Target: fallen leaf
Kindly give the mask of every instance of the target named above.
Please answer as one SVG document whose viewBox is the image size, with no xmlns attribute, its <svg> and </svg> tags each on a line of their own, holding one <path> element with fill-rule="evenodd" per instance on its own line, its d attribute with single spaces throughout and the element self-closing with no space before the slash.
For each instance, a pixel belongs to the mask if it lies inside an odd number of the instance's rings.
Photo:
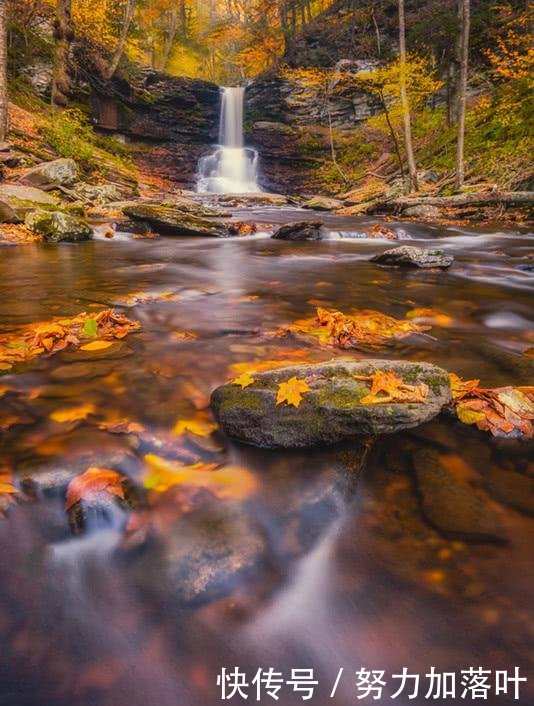
<svg viewBox="0 0 534 706">
<path fill-rule="evenodd" d="M 248 497 L 257 487 L 257 482 L 254 476 L 244 468 L 231 466 L 219 468 L 217 464 L 198 463 L 186 466 L 176 462 L 170 461 L 154 454 L 149 454 L 144 457 L 148 470 L 143 481 L 146 489 L 161 493 L 174 486 L 195 487 L 206 488 L 221 498 L 227 499 L 242 500 Z"/>
<path fill-rule="evenodd" d="M 255 380 L 247 371 L 240 376 L 234 380 L 232 384 L 237 385 L 244 389 L 254 384 Z"/>
<path fill-rule="evenodd" d="M 88 403 L 74 407 L 57 410 L 50 414 L 50 420 L 60 423 L 67 423 L 79 421 L 86 419 L 89 415 L 94 414 L 95 408 L 93 404 Z"/>
<path fill-rule="evenodd" d="M 92 502 L 99 494 L 104 493 L 116 496 L 121 499 L 125 499 L 125 494 L 123 484 L 125 478 L 115 471 L 108 469 L 95 467 L 91 467 L 82 474 L 76 477 L 70 482 L 67 492 L 65 508 L 67 511 L 80 501 Z"/>
<path fill-rule="evenodd" d="M 107 349 L 113 345 L 113 341 L 104 341 L 98 340 L 86 344 L 80 347 L 80 350 L 85 351 L 98 351 Z"/>
<path fill-rule="evenodd" d="M 289 381 L 279 384 L 276 404 L 279 405 L 286 403 L 297 408 L 300 406 L 304 394 L 311 391 L 311 389 L 305 380 L 300 380 L 293 376 Z"/>
<path fill-rule="evenodd" d="M 172 433 L 177 436 L 180 436 L 187 432 L 195 435 L 208 437 L 210 435 L 217 429 L 217 425 L 211 421 L 207 415 L 200 415 L 200 414 L 192 418 L 179 420 L 175 423 Z"/>
<path fill-rule="evenodd" d="M 393 403 L 424 403 L 428 397 L 429 389 L 427 385 L 423 383 L 415 385 L 406 384 L 396 373 L 390 371 L 386 372 L 378 370 L 370 377 L 356 376 L 357 380 L 367 381 L 371 383 L 370 394 L 360 400 L 360 404 L 365 405 Z"/>
</svg>

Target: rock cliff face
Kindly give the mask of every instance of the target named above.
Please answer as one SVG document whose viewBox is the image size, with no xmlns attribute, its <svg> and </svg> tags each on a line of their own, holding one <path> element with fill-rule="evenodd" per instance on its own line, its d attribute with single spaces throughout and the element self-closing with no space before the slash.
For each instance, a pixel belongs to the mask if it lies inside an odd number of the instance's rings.
<svg viewBox="0 0 534 706">
<path fill-rule="evenodd" d="M 314 175 L 317 164 L 328 158 L 330 147 L 329 125 L 338 130 L 348 130 L 379 112 L 380 108 L 375 98 L 361 90 L 350 79 L 359 72 L 372 70 L 374 63 L 366 61 L 339 61 L 338 69 L 344 76 L 344 82 L 327 87 L 318 87 L 301 78 L 272 73 L 263 74 L 251 84 L 246 93 L 248 142 L 259 151 L 261 162 L 262 186 L 282 192 L 314 191 L 321 187 Z"/>
<path fill-rule="evenodd" d="M 172 181 L 183 187 L 190 188 L 195 184 L 197 163 L 199 159 L 217 139 L 219 116 L 220 92 L 218 86 L 209 82 L 181 77 L 173 77 L 146 67 L 130 65 L 126 74 L 114 76 L 111 80 L 103 80 L 97 71 L 87 71 L 86 80 L 89 86 L 92 117 L 95 126 L 106 131 L 122 134 L 137 146 L 137 159 L 158 176 Z"/>
</svg>

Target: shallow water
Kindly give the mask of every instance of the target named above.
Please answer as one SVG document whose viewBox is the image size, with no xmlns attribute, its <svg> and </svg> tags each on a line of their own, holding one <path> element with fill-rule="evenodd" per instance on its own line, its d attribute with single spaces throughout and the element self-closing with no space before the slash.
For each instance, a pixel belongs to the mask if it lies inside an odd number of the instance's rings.
<svg viewBox="0 0 534 706">
<path fill-rule="evenodd" d="M 171 546 L 196 541 L 183 530 L 184 498 L 171 495 L 142 514 L 156 536 L 154 546 L 126 530 L 127 514 L 119 508 L 96 523 L 85 536 L 72 537 L 58 493 L 46 493 L 12 508 L 0 525 L 0 704 L 8 706 L 118 706 L 212 706 L 223 703 L 216 679 L 222 668 L 240 667 L 250 683 L 259 668 L 273 668 L 289 679 L 293 668 L 313 668 L 318 685 L 310 704 L 346 706 L 377 701 L 357 698 L 355 671 L 362 668 L 423 675 L 418 703 L 425 703 L 429 668 L 451 672 L 481 666 L 489 670 L 521 668 L 521 675 L 533 679 L 534 619 L 531 611 L 533 518 L 501 503 L 488 489 L 486 479 L 492 468 L 534 476 L 531 444 L 498 441 L 446 418 L 408 434 L 380 439 L 368 455 L 363 473 L 353 471 L 362 453 L 358 443 L 323 451 L 284 453 L 242 447 L 220 437 L 179 442 L 170 433 L 177 420 L 193 417 L 206 407 L 211 390 L 237 374 L 230 366 L 244 361 L 287 360 L 299 362 L 377 355 L 368 351 L 339 352 L 265 336 L 265 332 L 312 314 L 316 306 L 353 310 L 367 307 L 400 318 L 413 308 L 431 308 L 445 315 L 429 334 L 402 340 L 380 351 L 380 357 L 432 361 L 466 378 L 480 378 L 485 386 L 532 383 L 532 359 L 523 353 L 533 346 L 532 275 L 515 267 L 531 262 L 534 234 L 392 223 L 414 245 L 438 245 L 456 256 L 455 266 L 446 272 L 385 269 L 368 262 L 371 256 L 395 244 L 363 237 L 368 220 L 325 216 L 332 238 L 318 243 L 283 243 L 264 236 L 226 240 L 182 238 L 135 240 L 128 235 L 68 247 L 32 246 L 0 250 L 0 335 L 21 325 L 116 304 L 133 292 L 175 292 L 176 299 L 123 307 L 126 314 L 143 325 L 112 354 L 69 351 L 37 362 L 1 382 L 17 389 L 0 400 L 5 412 L 24 421 L 1 435 L 1 453 L 20 479 L 61 471 L 68 478 L 92 465 L 115 469 L 141 485 L 147 452 L 171 459 L 197 459 L 248 470 L 254 480 L 248 491 L 218 502 L 237 529 L 228 541 L 240 543 L 252 524 L 265 545 L 258 564 L 205 599 L 188 606 L 178 600 L 160 557 Z M 410 458 L 423 446 L 439 453 L 455 475 L 469 482 L 498 516 L 509 543 L 493 546 L 447 539 L 429 526 L 422 513 Z M 298 210 L 236 211 L 233 217 L 275 224 L 310 216 Z M 82 403 L 94 406 L 85 421 L 62 424 L 49 419 L 53 411 Z M 144 436 L 112 434 L 98 423 L 125 418 L 143 424 Z M 489 703 L 533 703 L 532 681 L 517 700 L 503 694 Z M 280 694 L 284 706 L 302 703 L 302 695 L 286 685 Z M 389 681 L 382 699 L 388 701 L 400 682 Z M 329 698 L 341 668 L 343 672 L 334 698 Z M 408 690 L 394 701 L 408 705 Z M 183 331 L 197 335 L 192 341 L 179 337 Z M 251 684 L 248 702 L 255 702 L 256 690 Z M 260 703 L 276 703 L 265 693 Z"/>
</svg>

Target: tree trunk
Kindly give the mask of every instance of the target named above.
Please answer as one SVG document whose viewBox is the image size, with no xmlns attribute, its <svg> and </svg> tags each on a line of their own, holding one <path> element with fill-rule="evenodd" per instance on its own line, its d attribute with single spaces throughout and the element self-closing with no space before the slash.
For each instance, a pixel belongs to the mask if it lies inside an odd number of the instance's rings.
<svg viewBox="0 0 534 706">
<path fill-rule="evenodd" d="M 159 67 L 160 71 L 165 71 L 168 65 L 178 30 L 179 18 L 179 14 L 178 9 L 174 7 L 169 10 L 169 23 L 167 28 L 161 61 Z M 186 31 L 184 26 L 184 33 Z"/>
<path fill-rule="evenodd" d="M 9 104 L 7 78 L 7 15 L 6 0 L 0 0 L 0 142 L 6 139 L 9 125 L 8 124 Z"/>
<path fill-rule="evenodd" d="M 127 3 L 125 15 L 118 43 L 113 57 L 105 72 L 104 78 L 108 79 L 112 78 L 116 71 L 123 55 L 126 43 L 135 12 L 136 0 L 128 0 Z"/>
<path fill-rule="evenodd" d="M 410 191 L 418 191 L 418 186 L 417 171 L 413 147 L 411 124 L 410 106 L 408 96 L 406 74 L 406 43 L 405 20 L 404 0 L 398 0 L 399 20 L 400 69 L 400 93 L 404 132 L 405 150 L 408 163 Z"/>
<path fill-rule="evenodd" d="M 460 77 L 458 95 L 458 129 L 455 188 L 458 192 L 462 187 L 465 179 L 465 162 L 464 158 L 465 144 L 465 131 L 466 101 L 469 59 L 470 16 L 470 0 L 460 0 L 462 7 L 461 42 L 461 52 Z"/>
<path fill-rule="evenodd" d="M 52 89 L 52 105 L 65 106 L 68 104 L 68 95 L 71 84 L 69 73 L 69 67 L 70 49 L 73 38 L 73 28 L 71 6 L 71 0 L 57 0 L 56 5 L 56 13 L 54 29 L 55 43 L 54 66 Z"/>
</svg>

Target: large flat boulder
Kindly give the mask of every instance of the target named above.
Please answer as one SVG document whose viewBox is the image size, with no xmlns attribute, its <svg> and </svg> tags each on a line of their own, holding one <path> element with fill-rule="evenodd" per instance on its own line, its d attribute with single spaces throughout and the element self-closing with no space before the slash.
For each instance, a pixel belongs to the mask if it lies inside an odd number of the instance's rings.
<svg viewBox="0 0 534 706">
<path fill-rule="evenodd" d="M 58 207 L 58 200 L 53 196 L 38 188 L 9 183 L 11 184 L 0 184 L 0 200 L 8 204 L 16 211 L 34 209 L 39 206 L 54 207 Z"/>
<path fill-rule="evenodd" d="M 75 161 L 69 158 L 62 158 L 52 161 L 43 163 L 26 170 L 20 179 L 20 182 L 30 186 L 48 188 L 55 186 L 70 186 L 74 184 L 78 176 L 78 167 Z"/>
<path fill-rule="evenodd" d="M 447 372 L 431 364 L 400 361 L 373 360 L 356 362 L 341 360 L 322 364 L 294 366 L 251 375 L 255 382 L 245 389 L 235 384 L 227 384 L 215 390 L 211 399 L 211 406 L 220 425 L 227 435 L 239 441 L 261 447 L 284 448 L 310 447 L 335 443 L 358 435 L 387 434 L 415 427 L 434 418 L 451 399 L 449 376 Z M 412 403 L 362 404 L 361 400 L 370 394 L 370 383 L 357 378 L 373 376 L 378 371 L 393 372 L 407 384 L 416 385 L 423 383 L 428 386 L 428 394 L 424 402 Z M 306 381 L 310 388 L 298 408 L 284 404 L 276 405 L 279 385 L 294 377 Z"/>
<path fill-rule="evenodd" d="M 344 202 L 337 199 L 321 196 L 314 196 L 303 204 L 304 209 L 327 212 L 337 210 L 343 207 Z"/>
<path fill-rule="evenodd" d="M 124 214 L 130 218 L 147 223 L 157 232 L 170 235 L 193 236 L 226 237 L 230 235 L 227 227 L 222 223 L 202 218 L 178 209 L 159 205 L 141 204 L 127 205 L 123 210 Z"/>
</svg>

